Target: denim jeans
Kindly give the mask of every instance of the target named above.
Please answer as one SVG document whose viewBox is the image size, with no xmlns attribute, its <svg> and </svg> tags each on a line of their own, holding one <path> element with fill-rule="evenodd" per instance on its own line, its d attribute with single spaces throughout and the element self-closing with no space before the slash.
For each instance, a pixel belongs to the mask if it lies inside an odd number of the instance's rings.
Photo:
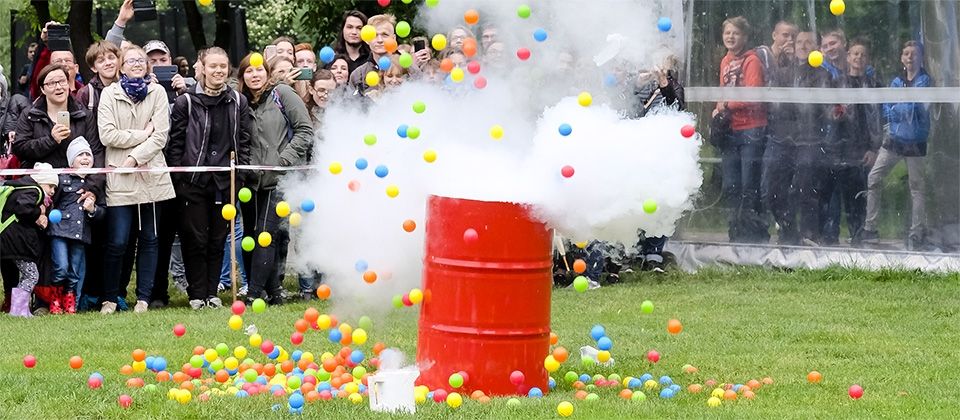
<svg viewBox="0 0 960 420">
<path fill-rule="evenodd" d="M 136 290 L 137 300 L 150 301 L 151 294 L 158 258 L 158 245 L 156 219 L 156 214 L 159 210 L 153 202 L 145 204 L 107 207 L 107 242 L 104 266 L 104 300 L 113 301 L 119 296 L 119 288 L 122 283 L 122 263 L 133 228 L 138 230 L 136 237 L 138 241 L 136 259 L 137 286 Z"/>
<path fill-rule="evenodd" d="M 758 128 L 732 132 L 721 149 L 722 167 L 722 190 L 730 212 L 729 221 L 729 239 L 733 242 L 765 243 L 769 240 L 767 224 L 763 214 L 760 195 L 765 128 Z"/>
<path fill-rule="evenodd" d="M 240 288 L 247 283 L 243 262 L 243 253 L 241 245 L 244 233 L 243 229 L 242 216 L 238 214 L 235 225 L 236 245 L 235 243 L 237 265 L 240 282 Z M 220 280 L 220 284 L 226 287 L 231 287 L 231 278 L 230 267 L 231 263 L 230 254 L 230 236 L 228 235 L 224 247 L 224 256 L 221 268 Z"/>
<path fill-rule="evenodd" d="M 82 290 L 84 279 L 86 266 L 85 255 L 85 244 L 79 241 L 58 237 L 52 237 L 50 242 L 52 260 L 54 268 L 54 276 L 53 283 L 59 285 L 65 285 L 67 293 L 74 293 L 78 300 Z"/>
<path fill-rule="evenodd" d="M 257 239 L 262 232 L 269 232 L 273 239 L 267 247 L 257 246 L 252 252 L 244 253 L 244 266 L 247 272 L 248 286 L 248 297 L 261 297 L 280 298 L 282 291 L 282 285 L 279 274 L 284 272 L 284 268 L 277 265 L 280 258 L 280 249 L 282 240 L 280 230 L 283 229 L 280 217 L 276 214 L 275 205 L 282 200 L 280 192 L 273 189 L 266 190 L 253 190 L 253 197 L 246 203 L 241 203 L 241 212 L 243 216 L 244 233 Z"/>
<path fill-rule="evenodd" d="M 638 243 L 639 253 L 646 261 L 657 262 L 663 263 L 663 250 L 669 237 L 663 236 L 650 237 L 646 236 Z"/>
</svg>

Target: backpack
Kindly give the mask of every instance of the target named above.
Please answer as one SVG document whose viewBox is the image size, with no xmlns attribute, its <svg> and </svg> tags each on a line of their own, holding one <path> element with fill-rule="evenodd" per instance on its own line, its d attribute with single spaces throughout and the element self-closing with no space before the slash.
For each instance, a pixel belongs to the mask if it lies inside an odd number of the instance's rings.
<svg viewBox="0 0 960 420">
<path fill-rule="evenodd" d="M 5 206 L 7 200 L 14 191 L 20 189 L 35 189 L 39 191 L 38 199 L 36 204 L 39 205 L 43 198 L 43 190 L 38 186 L 28 186 L 16 187 L 8 185 L 0 185 L 0 213 Z M 0 234 L 11 224 L 18 222 L 18 217 L 14 214 L 4 220 L 0 220 Z"/>
<path fill-rule="evenodd" d="M 291 141 L 294 136 L 294 132 L 292 124 L 285 110 L 285 108 L 281 99 L 275 88 L 271 92 L 272 98 L 274 102 L 281 112 L 283 116 L 286 123 L 286 135 L 285 142 L 281 143 L 280 150 L 281 150 Z"/>
</svg>

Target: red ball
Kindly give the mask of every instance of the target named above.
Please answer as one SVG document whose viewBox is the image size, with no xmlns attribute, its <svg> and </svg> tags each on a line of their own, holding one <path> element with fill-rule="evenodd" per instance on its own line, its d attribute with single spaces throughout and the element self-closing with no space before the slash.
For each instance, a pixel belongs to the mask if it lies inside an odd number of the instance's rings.
<svg viewBox="0 0 960 420">
<path fill-rule="evenodd" d="M 510 382 L 514 385 L 519 386 L 523 384 L 525 380 L 525 375 L 520 371 L 513 371 L 510 375 Z"/>
<path fill-rule="evenodd" d="M 413 302 L 411 300 L 410 301 L 409 294 L 405 293 L 402 297 L 402 302 L 404 305 L 405 306 L 410 307 L 408 306 L 413 306 Z"/>
<path fill-rule="evenodd" d="M 691 125 L 684 125 L 681 129 L 681 135 L 686 138 L 689 138 L 693 136 L 696 132 L 695 127 Z"/>
<path fill-rule="evenodd" d="M 101 379 L 97 377 L 91 377 L 89 378 L 88 379 L 88 387 L 91 389 L 97 389 L 101 387 L 103 383 Z"/>
<path fill-rule="evenodd" d="M 476 74 L 480 72 L 481 68 L 481 66 L 479 62 L 475 61 L 470 61 L 467 66 L 467 68 L 468 72 L 472 74 Z"/>
<path fill-rule="evenodd" d="M 332 399 L 332 395 L 331 391 L 327 390 L 323 390 L 319 392 L 320 398 L 322 400 L 330 400 Z"/>
<path fill-rule="evenodd" d="M 469 382 L 469 375 L 464 371 L 459 371 L 458 373 L 460 374 L 463 379 L 463 381 L 465 384 Z"/>
<path fill-rule="evenodd" d="M 574 175 L 575 171 L 573 167 L 569 165 L 566 165 L 562 167 L 561 171 L 561 175 L 566 178 L 570 178 Z"/>
<path fill-rule="evenodd" d="M 245 305 L 243 301 L 237 300 L 238 301 L 234 301 L 231 307 L 232 311 L 235 315 L 242 315 L 245 311 L 246 306 Z"/>
<path fill-rule="evenodd" d="M 123 394 L 125 395 L 120 395 L 118 399 L 118 403 L 121 407 L 126 408 L 130 407 L 131 403 L 132 405 L 133 399 L 128 395 Z"/>
<path fill-rule="evenodd" d="M 185 334 L 186 330 L 185 326 L 182 324 L 176 324 L 173 329 L 173 334 L 177 337 L 181 337 Z"/>
<path fill-rule="evenodd" d="M 474 81 L 474 86 L 478 89 L 484 89 L 487 85 L 487 80 L 482 76 L 477 76 L 475 80 Z"/>
<path fill-rule="evenodd" d="M 202 376 L 202 368 L 197 368 L 191 367 L 187 373 L 191 378 L 198 379 Z"/>
<path fill-rule="evenodd" d="M 479 238 L 478 232 L 474 228 L 469 228 L 464 231 L 463 238 L 464 242 L 471 244 L 476 242 Z"/>
<path fill-rule="evenodd" d="M 525 61 L 529 59 L 531 55 L 531 53 L 529 49 L 520 47 L 517 51 L 516 54 L 519 59 L 523 61 Z"/>
<path fill-rule="evenodd" d="M 274 344 L 269 340 L 264 340 L 261 344 L 260 348 L 261 348 L 262 353 L 267 354 L 271 353 L 274 349 Z"/>
<path fill-rule="evenodd" d="M 391 0 L 378 0 L 378 4 L 382 7 L 386 7 L 389 6 Z"/>
<path fill-rule="evenodd" d="M 303 342 L 304 338 L 304 334 L 298 331 L 292 334 L 290 339 L 291 343 L 295 345 L 299 345 Z"/>
<path fill-rule="evenodd" d="M 443 403 L 446 399 L 448 394 L 448 392 L 442 389 L 438 389 L 433 391 L 433 398 L 435 402 L 439 403 Z"/>
<path fill-rule="evenodd" d="M 651 350 L 647 353 L 647 357 L 649 361 L 653 363 L 657 363 L 660 359 L 660 353 L 655 350 Z"/>
<path fill-rule="evenodd" d="M 37 361 L 34 355 L 25 355 L 23 359 L 23 365 L 27 368 L 32 368 L 36 366 Z"/>
<path fill-rule="evenodd" d="M 860 386 L 855 384 L 851 386 L 850 386 L 848 390 L 848 392 L 849 396 L 853 399 L 858 399 L 862 397 L 864 392 L 864 389 Z"/>
</svg>

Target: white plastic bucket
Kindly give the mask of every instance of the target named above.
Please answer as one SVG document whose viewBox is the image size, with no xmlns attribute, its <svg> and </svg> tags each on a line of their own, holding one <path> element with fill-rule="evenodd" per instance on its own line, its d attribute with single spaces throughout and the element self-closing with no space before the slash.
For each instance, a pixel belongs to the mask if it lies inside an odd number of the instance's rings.
<svg viewBox="0 0 960 420">
<path fill-rule="evenodd" d="M 380 371 L 368 378 L 369 401 L 371 410 L 383 412 L 398 412 L 415 413 L 415 382 L 421 373 L 414 368 Z"/>
</svg>

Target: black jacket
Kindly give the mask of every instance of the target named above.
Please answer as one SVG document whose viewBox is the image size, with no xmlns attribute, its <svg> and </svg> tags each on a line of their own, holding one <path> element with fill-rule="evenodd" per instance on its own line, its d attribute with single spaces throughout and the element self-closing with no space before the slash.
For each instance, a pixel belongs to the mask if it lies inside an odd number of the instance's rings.
<svg viewBox="0 0 960 420">
<path fill-rule="evenodd" d="M 827 116 L 832 106 L 819 104 L 772 103 L 768 107 L 770 115 L 768 128 L 772 134 L 772 141 L 798 145 L 812 145 L 825 143 L 830 132 L 831 126 Z M 815 68 L 804 62 L 776 69 L 769 78 L 769 85 L 777 87 L 812 88 L 824 88 L 831 87 L 830 73 L 822 68 Z"/>
<path fill-rule="evenodd" d="M 642 118 L 652 109 L 659 106 L 670 106 L 676 104 L 678 110 L 682 111 L 686 109 L 684 89 L 682 85 L 671 71 L 668 75 L 668 83 L 666 87 L 660 87 L 659 82 L 655 79 L 635 89 L 634 93 L 636 97 L 637 103 L 635 117 Z"/>
<path fill-rule="evenodd" d="M 198 85 L 196 89 L 178 97 L 174 104 L 171 116 L 170 138 L 164 151 L 168 167 L 187 166 L 193 167 L 204 166 L 230 167 L 230 152 L 237 152 L 237 164 L 243 165 L 250 163 L 250 112 L 247 99 L 227 86 L 218 96 L 208 96 L 202 92 L 202 87 Z M 229 172 L 213 172 L 211 173 L 171 173 L 175 187 L 186 182 L 205 187 L 212 179 L 218 190 L 228 190 L 230 186 Z"/>
<path fill-rule="evenodd" d="M 24 260 L 38 262 L 42 248 L 41 237 L 42 232 L 36 221 L 41 214 L 41 206 L 44 194 L 37 182 L 32 177 L 26 176 L 18 179 L 6 181 L 3 185 L 15 188 L 7 198 L 0 215 L 5 222 L 9 217 L 17 216 L 17 221 L 11 224 L 0 233 L 0 258 L 8 260 Z"/>
<path fill-rule="evenodd" d="M 16 130 L 19 119 L 24 110 L 30 108 L 31 104 L 28 98 L 19 94 L 15 94 L 0 103 L 0 129 L 2 129 L 2 143 L 5 145 L 8 138 L 7 133 Z M 4 147 L 4 151 L 7 149 Z"/>
<path fill-rule="evenodd" d="M 91 244 L 91 235 L 92 221 L 102 219 L 105 213 L 106 200 L 103 196 L 97 195 L 94 213 L 88 213 L 82 207 L 82 203 L 77 203 L 78 196 L 77 192 L 82 189 L 86 189 L 87 179 L 76 174 L 59 174 L 59 187 L 53 197 L 52 207 L 61 211 L 62 218 L 60 223 L 49 224 L 47 234 L 51 236 L 80 241 L 86 244 Z"/>
<path fill-rule="evenodd" d="M 830 156 L 840 164 L 846 166 L 862 166 L 862 159 L 867 151 L 878 151 L 883 139 L 883 131 L 882 110 L 880 104 L 853 104 L 836 110 L 845 109 L 842 113 L 837 112 L 838 118 L 835 123 L 835 130 L 827 149 Z M 883 86 L 873 77 L 868 75 L 858 76 L 845 75 L 837 81 L 838 87 L 853 88 L 878 88 Z"/>
</svg>

